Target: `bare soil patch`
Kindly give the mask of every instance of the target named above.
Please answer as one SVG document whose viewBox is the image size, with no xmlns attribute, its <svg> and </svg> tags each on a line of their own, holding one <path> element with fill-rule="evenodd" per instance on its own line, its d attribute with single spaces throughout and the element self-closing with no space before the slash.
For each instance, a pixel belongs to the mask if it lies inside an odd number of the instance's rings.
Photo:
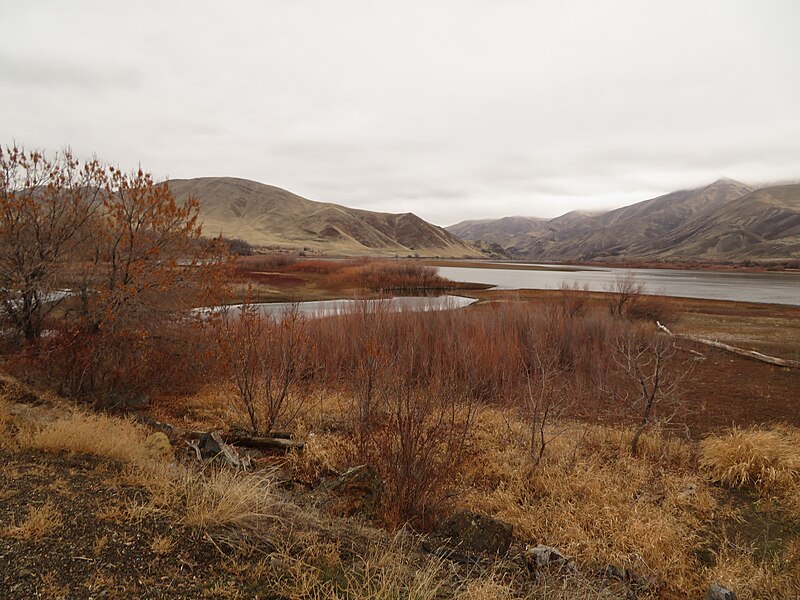
<svg viewBox="0 0 800 600">
<path fill-rule="evenodd" d="M 0 449 L 0 552 L 0 587 L 4 598 L 144 597 L 153 598 L 199 597 L 214 590 L 232 586 L 236 579 L 225 567 L 227 560 L 211 542 L 163 516 L 125 518 L 125 509 L 143 504 L 148 495 L 147 489 L 123 483 L 121 466 L 93 457 L 31 452 L 13 453 Z M 51 506 L 59 520 L 51 530 L 38 537 L 11 534 L 8 527 L 21 523 L 43 506 Z"/>
</svg>

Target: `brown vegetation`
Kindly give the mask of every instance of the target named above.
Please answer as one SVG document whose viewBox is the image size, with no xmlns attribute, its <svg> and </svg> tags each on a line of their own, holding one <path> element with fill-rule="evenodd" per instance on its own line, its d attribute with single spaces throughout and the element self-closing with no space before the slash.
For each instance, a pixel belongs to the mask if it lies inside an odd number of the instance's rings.
<svg viewBox="0 0 800 600">
<path fill-rule="evenodd" d="M 186 344 L 187 310 L 214 302 L 219 293 L 220 256 L 215 245 L 201 242 L 196 200 L 177 205 L 167 186 L 159 185 L 142 169 L 130 174 L 96 160 L 81 163 L 67 150 L 51 160 L 38 151 L 27 152 L 17 146 L 0 151 L 0 282 L 5 333 L 21 352 L 17 357 L 20 370 L 35 370 L 56 380 L 60 393 L 91 399 L 102 406 L 119 406 L 144 397 L 154 386 L 165 383 L 150 366 Z"/>
</svg>

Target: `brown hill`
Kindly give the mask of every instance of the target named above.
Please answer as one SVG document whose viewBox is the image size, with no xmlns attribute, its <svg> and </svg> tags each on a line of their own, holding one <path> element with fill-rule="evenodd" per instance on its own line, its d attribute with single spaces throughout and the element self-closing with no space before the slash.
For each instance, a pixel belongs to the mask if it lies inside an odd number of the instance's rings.
<svg viewBox="0 0 800 600">
<path fill-rule="evenodd" d="M 788 259 L 800 257 L 800 184 L 776 186 L 760 189 L 724 205 L 711 212 L 683 224 L 658 244 L 644 245 L 634 251 L 643 255 L 650 253 L 666 259 L 688 256 L 711 260 L 719 259 L 740 260 L 749 258 L 772 259 Z"/>
<path fill-rule="evenodd" d="M 540 231 L 547 227 L 548 220 L 543 218 L 519 216 L 511 216 L 498 219 L 476 220 L 467 220 L 445 228 L 463 240 L 488 242 L 502 244 L 515 236 Z"/>
<path fill-rule="evenodd" d="M 280 188 L 242 179 L 209 177 L 185 180 L 169 180 L 168 185 L 179 202 L 193 196 L 200 201 L 204 234 L 244 239 L 252 244 L 279 247 L 304 248 L 330 253 L 350 255 L 409 255 L 455 257 L 480 257 L 481 253 L 444 229 L 428 223 L 412 213 L 394 214 L 373 212 L 309 200 Z"/>
<path fill-rule="evenodd" d="M 706 187 L 675 192 L 601 214 L 591 214 L 574 211 L 543 223 L 532 220 L 533 225 L 530 230 L 518 233 L 508 232 L 501 220 L 481 222 L 479 230 L 517 258 L 544 260 L 602 260 L 614 258 L 660 260 L 708 260 L 793 259 L 800 258 L 800 185 L 771 186 L 756 190 L 730 179 L 722 179 Z M 473 228 L 466 233 L 475 236 L 477 229 Z M 448 229 L 456 230 L 461 224 Z"/>
</svg>

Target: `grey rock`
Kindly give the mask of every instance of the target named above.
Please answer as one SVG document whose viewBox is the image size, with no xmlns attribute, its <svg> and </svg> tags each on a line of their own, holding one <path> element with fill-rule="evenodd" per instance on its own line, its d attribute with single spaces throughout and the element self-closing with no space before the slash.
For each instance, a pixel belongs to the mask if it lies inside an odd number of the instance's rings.
<svg viewBox="0 0 800 600">
<path fill-rule="evenodd" d="M 573 560 L 565 555 L 557 548 L 543 545 L 538 545 L 534 547 L 528 547 L 522 554 L 522 559 L 529 571 L 535 578 L 540 571 L 549 570 L 555 570 L 560 572 L 567 571 L 572 572 L 578 570 Z"/>
<path fill-rule="evenodd" d="M 706 600 L 736 600 L 737 598 L 735 592 L 717 583 L 713 583 L 709 588 L 706 595 Z"/>
<path fill-rule="evenodd" d="M 218 443 L 212 437 L 211 433 L 203 433 L 200 437 L 198 444 L 201 450 L 202 456 L 205 459 L 213 458 L 220 454 L 222 450 Z"/>
</svg>

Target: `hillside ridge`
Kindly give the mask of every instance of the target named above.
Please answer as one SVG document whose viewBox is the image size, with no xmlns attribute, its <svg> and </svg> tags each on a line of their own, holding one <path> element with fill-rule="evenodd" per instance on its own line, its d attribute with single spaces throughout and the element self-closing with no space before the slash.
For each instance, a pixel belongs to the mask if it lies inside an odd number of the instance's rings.
<svg viewBox="0 0 800 600">
<path fill-rule="evenodd" d="M 336 254 L 459 257 L 482 257 L 482 252 L 444 229 L 429 223 L 412 213 L 387 213 L 351 208 L 333 203 L 313 201 L 276 186 L 234 177 L 203 177 L 191 179 L 172 179 L 167 182 L 177 201 L 182 202 L 192 196 L 199 201 L 204 234 L 242 239 L 254 245 L 303 249 Z"/>
</svg>

